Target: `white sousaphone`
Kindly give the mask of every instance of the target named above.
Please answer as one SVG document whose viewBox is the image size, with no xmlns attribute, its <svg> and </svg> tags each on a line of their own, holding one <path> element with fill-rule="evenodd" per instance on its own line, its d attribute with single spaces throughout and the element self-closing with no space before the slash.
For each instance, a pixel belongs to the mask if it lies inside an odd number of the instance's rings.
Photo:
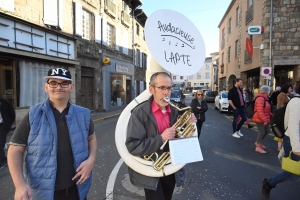
<svg viewBox="0 0 300 200">
<path fill-rule="evenodd" d="M 205 47 L 200 33 L 193 23 L 183 15 L 173 10 L 159 10 L 155 12 L 147 19 L 145 27 L 145 34 L 148 47 L 151 53 L 157 62 L 169 72 L 183 76 L 191 75 L 197 73 L 201 68 L 204 62 L 205 56 Z M 146 176 L 155 177 L 160 177 L 169 175 L 174 173 L 181 169 L 186 164 L 176 165 L 167 164 L 163 168 L 163 170 L 155 170 L 153 167 L 153 161 L 148 161 L 142 158 L 130 154 L 125 144 L 127 133 L 128 122 L 130 118 L 132 109 L 133 109 L 140 103 L 148 100 L 151 95 L 148 88 L 147 89 L 128 104 L 121 114 L 118 120 L 115 132 L 115 140 L 117 149 L 121 157 L 128 166 L 135 171 Z M 194 123 L 195 130 L 192 136 L 197 136 L 197 130 Z"/>
</svg>

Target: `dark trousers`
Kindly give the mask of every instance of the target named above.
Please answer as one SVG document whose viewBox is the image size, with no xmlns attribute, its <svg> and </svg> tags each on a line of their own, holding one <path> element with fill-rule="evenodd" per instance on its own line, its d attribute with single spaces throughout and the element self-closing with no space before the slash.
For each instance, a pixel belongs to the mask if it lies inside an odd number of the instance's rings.
<svg viewBox="0 0 300 200">
<path fill-rule="evenodd" d="M 163 177 L 160 178 L 157 186 L 157 190 L 156 191 L 147 189 L 146 188 L 144 189 L 145 193 L 146 200 L 171 200 L 175 186 L 176 180 L 175 181 L 175 176 L 176 175 L 172 174 L 171 175 Z"/>
<path fill-rule="evenodd" d="M 66 189 L 59 190 L 55 190 L 54 195 L 54 200 L 80 200 L 78 193 L 78 190 L 76 184 Z"/>
<path fill-rule="evenodd" d="M 4 161 L 6 160 L 5 152 L 4 149 L 6 141 L 7 133 L 8 135 L 9 131 L 4 130 L 4 124 L 2 124 L 4 123 L 0 124 L 0 164 Z"/>
<path fill-rule="evenodd" d="M 197 124 L 196 122 L 198 134 L 198 138 L 200 138 L 201 131 L 203 123 L 203 121 L 201 119 L 197 119 Z"/>
<path fill-rule="evenodd" d="M 245 112 L 245 108 L 243 107 L 239 108 L 233 110 L 233 114 L 234 118 L 232 124 L 233 129 L 233 133 L 235 133 L 235 132 L 240 130 L 245 121 L 247 120 Z M 241 118 L 241 119 L 239 123 L 237 124 L 238 117 L 240 114 Z"/>
</svg>

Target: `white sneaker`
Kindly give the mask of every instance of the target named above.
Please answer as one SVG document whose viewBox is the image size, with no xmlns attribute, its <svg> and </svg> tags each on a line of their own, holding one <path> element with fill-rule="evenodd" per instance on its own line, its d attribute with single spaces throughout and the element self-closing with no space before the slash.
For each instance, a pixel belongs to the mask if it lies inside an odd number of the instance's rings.
<svg viewBox="0 0 300 200">
<path fill-rule="evenodd" d="M 241 137 L 243 136 L 243 135 L 240 130 L 236 132 L 238 133 L 237 134 Z"/>
<path fill-rule="evenodd" d="M 239 132 L 236 132 L 231 135 L 236 138 L 240 138 L 239 134 L 237 133 Z"/>
</svg>

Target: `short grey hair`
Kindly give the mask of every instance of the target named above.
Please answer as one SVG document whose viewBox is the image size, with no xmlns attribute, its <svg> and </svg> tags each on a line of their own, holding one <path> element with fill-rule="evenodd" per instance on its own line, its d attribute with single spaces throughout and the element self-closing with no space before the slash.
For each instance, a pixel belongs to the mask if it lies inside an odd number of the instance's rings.
<svg viewBox="0 0 300 200">
<path fill-rule="evenodd" d="M 281 87 L 279 86 L 277 86 L 276 89 L 276 91 L 281 91 Z"/>
<path fill-rule="evenodd" d="M 266 85 L 262 85 L 264 86 L 261 86 L 260 91 L 260 93 L 269 94 L 270 92 L 270 87 Z"/>
<path fill-rule="evenodd" d="M 163 75 L 161 76 L 169 77 L 172 82 L 172 79 L 170 75 L 166 72 L 157 72 L 155 73 L 151 75 L 153 76 L 151 76 L 149 85 L 154 86 L 156 85 L 156 79 L 158 75 Z"/>
</svg>

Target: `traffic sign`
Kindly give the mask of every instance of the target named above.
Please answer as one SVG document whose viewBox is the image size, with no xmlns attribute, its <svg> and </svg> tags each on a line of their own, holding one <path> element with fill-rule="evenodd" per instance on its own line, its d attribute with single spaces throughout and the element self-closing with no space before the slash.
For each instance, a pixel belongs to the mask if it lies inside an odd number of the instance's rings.
<svg viewBox="0 0 300 200">
<path fill-rule="evenodd" d="M 249 26 L 248 29 L 248 34 L 251 35 L 260 34 L 264 33 L 264 28 L 261 26 Z"/>
<path fill-rule="evenodd" d="M 251 56 L 252 58 L 253 54 L 253 46 L 250 39 L 248 38 L 246 38 L 246 49 L 250 57 Z"/>
<path fill-rule="evenodd" d="M 267 79 L 271 79 L 271 77 L 272 67 L 261 67 L 261 76 L 264 76 L 266 80 Z"/>
</svg>

